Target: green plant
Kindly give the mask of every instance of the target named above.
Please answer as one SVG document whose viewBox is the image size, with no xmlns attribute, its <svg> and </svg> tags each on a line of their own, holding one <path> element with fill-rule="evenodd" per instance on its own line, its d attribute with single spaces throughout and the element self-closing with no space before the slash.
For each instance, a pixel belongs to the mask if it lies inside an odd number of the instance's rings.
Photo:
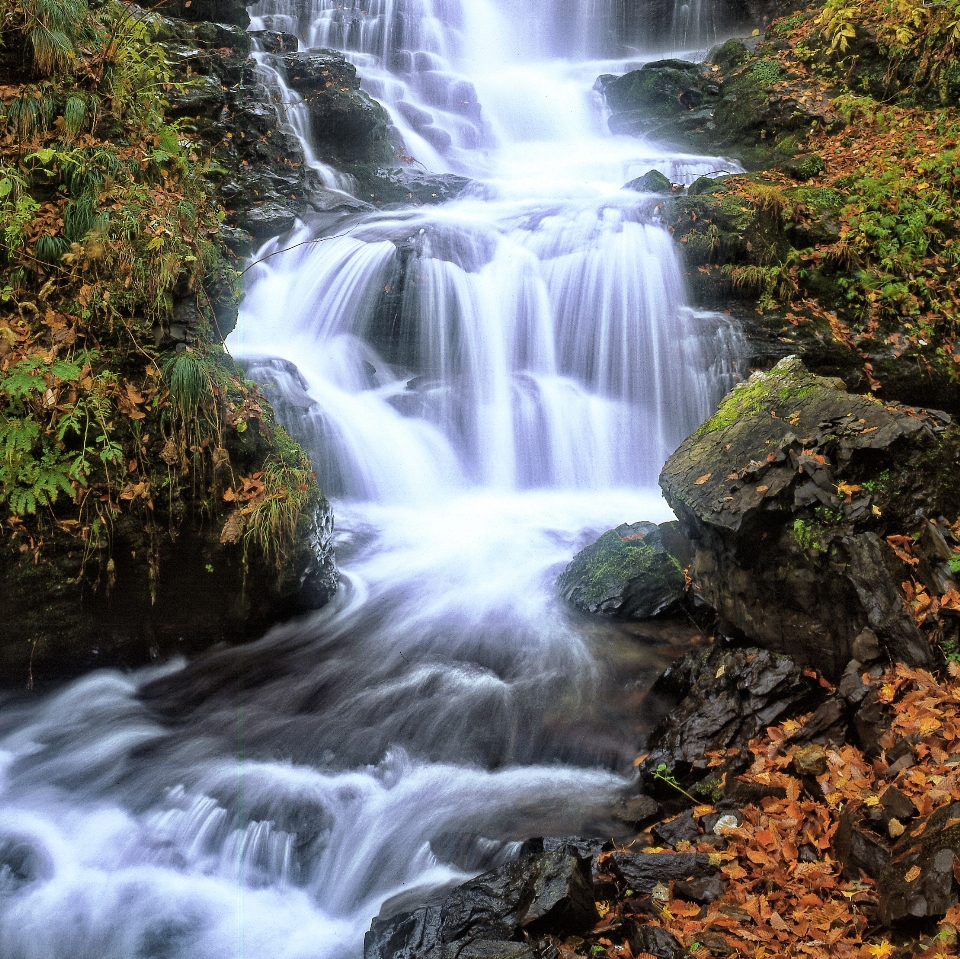
<svg viewBox="0 0 960 959">
<path fill-rule="evenodd" d="M 812 558 L 815 553 L 827 553 L 827 548 L 821 540 L 821 530 L 816 526 L 798 517 L 793 523 L 792 534 L 797 544 L 801 550 L 808 558 Z"/>
<path fill-rule="evenodd" d="M 668 785 L 697 804 L 697 799 L 684 789 L 680 785 L 669 766 L 664 763 L 660 763 L 657 767 L 653 774 L 653 778 Z"/>
<path fill-rule="evenodd" d="M 863 489 L 871 493 L 882 492 L 891 479 L 891 472 L 889 469 L 883 471 L 875 478 L 862 481 L 860 484 Z"/>
<path fill-rule="evenodd" d="M 749 69 L 749 77 L 763 89 L 769 89 L 775 83 L 783 77 L 783 72 L 778 62 L 774 59 L 767 58 L 756 61 Z"/>
</svg>

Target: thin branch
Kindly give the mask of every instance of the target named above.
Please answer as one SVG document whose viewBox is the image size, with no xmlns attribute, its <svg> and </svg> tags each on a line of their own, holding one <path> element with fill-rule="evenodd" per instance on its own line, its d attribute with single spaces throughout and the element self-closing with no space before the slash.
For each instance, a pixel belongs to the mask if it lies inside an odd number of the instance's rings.
<svg viewBox="0 0 960 959">
<path fill-rule="evenodd" d="M 291 246 L 276 250 L 258 259 L 251 263 L 243 270 L 237 274 L 238 278 L 243 276 L 247 272 L 255 266 L 279 254 L 291 251 L 305 245 L 316 244 L 348 236 L 356 227 L 352 227 L 347 231 L 340 234 L 328 236 L 302 241 Z"/>
</svg>

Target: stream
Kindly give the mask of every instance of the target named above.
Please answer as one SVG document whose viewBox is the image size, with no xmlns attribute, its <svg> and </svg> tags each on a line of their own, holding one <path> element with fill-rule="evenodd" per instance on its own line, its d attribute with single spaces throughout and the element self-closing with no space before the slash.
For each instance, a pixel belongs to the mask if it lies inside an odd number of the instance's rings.
<svg viewBox="0 0 960 959">
<path fill-rule="evenodd" d="M 401 909 L 514 856 L 524 838 L 541 835 L 618 835 L 611 808 L 630 788 L 633 757 L 663 707 L 647 694 L 654 678 L 697 634 L 693 628 L 594 621 L 564 606 L 555 596 L 555 578 L 578 549 L 618 523 L 672 518 L 655 482 L 664 460 L 736 380 L 738 335 L 725 316 L 690 309 L 676 252 L 653 197 L 620 188 L 652 167 L 684 184 L 731 161 L 672 154 L 649 142 L 609 136 L 596 76 L 623 73 L 663 53 L 643 53 L 643 36 L 623 38 L 617 3 L 602 0 L 371 0 L 363 9 L 323 0 L 264 0 L 250 10 L 256 27 L 298 33 L 302 48 L 336 47 L 357 64 L 366 91 L 385 104 L 410 153 L 433 172 L 462 174 L 473 181 L 459 198 L 441 206 L 366 212 L 305 222 L 253 258 L 296 246 L 253 266 L 231 350 L 266 387 L 289 430 L 308 447 L 336 515 L 340 590 L 328 607 L 275 628 L 257 642 L 133 674 L 99 671 L 45 696 L 0 701 L 0 959 L 358 959 L 372 917 Z M 672 42 L 689 57 L 700 55 L 717 34 L 706 2 L 674 8 Z M 351 191 L 352 183 L 314 159 L 304 106 L 287 96 L 289 120 L 328 189 Z M 268 55 L 257 53 L 266 74 L 284 82 Z"/>
</svg>

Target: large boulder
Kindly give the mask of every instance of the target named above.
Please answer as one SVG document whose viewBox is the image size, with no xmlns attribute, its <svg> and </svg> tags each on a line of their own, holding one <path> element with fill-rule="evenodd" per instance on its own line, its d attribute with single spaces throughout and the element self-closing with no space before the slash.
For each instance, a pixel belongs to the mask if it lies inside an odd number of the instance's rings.
<svg viewBox="0 0 960 959">
<path fill-rule="evenodd" d="M 684 576 L 679 563 L 664 545 L 661 529 L 654 523 L 641 522 L 630 525 L 624 524 L 603 534 L 600 538 L 577 554 L 559 577 L 558 588 L 561 596 L 585 612 L 639 619 L 648 619 L 676 608 L 683 596 Z"/>
<path fill-rule="evenodd" d="M 382 106 L 361 90 L 356 67 L 335 51 L 325 50 L 317 52 L 285 55 L 280 61 L 286 73 L 288 85 L 304 97 L 309 109 L 315 146 L 321 157 L 336 162 L 388 163 L 393 161 L 396 151 L 391 139 L 392 133 L 387 113 Z"/>
<path fill-rule="evenodd" d="M 721 627 L 838 679 L 851 658 L 853 640 L 870 627 L 893 659 L 930 668 L 940 661 L 939 649 L 922 634 L 908 610 L 902 584 L 914 579 L 933 593 L 942 594 L 952 588 L 952 535 L 942 518 L 955 519 L 960 508 L 960 485 L 955 482 L 960 455 L 960 432 L 948 415 L 846 393 L 843 383 L 811 375 L 795 357 L 783 359 L 769 373 L 757 373 L 728 394 L 715 414 L 668 459 L 659 481 L 696 551 L 690 572 L 695 587 L 721 617 Z M 900 537 L 917 534 L 918 556 L 905 552 Z"/>
<path fill-rule="evenodd" d="M 487 959 L 532 959 L 536 955 L 523 938 L 551 933 L 566 935 L 586 932 L 598 921 L 589 858 L 581 858 L 574 848 L 565 846 L 522 857 L 455 888 L 440 904 L 427 904 L 411 912 L 374 920 L 364 942 L 364 959 L 447 959 L 458 955 Z"/>
</svg>

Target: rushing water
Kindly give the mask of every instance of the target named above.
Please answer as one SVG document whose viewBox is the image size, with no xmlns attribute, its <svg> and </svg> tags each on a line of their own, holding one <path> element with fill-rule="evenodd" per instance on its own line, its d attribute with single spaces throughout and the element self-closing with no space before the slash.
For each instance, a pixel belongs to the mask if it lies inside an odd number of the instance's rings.
<svg viewBox="0 0 960 959">
<path fill-rule="evenodd" d="M 356 958 L 371 918 L 501 861 L 530 835 L 616 832 L 609 808 L 628 787 L 631 757 L 657 711 L 646 694 L 652 676 L 676 650 L 669 635 L 644 629 L 644 642 L 564 608 L 552 591 L 558 570 L 594 535 L 623 521 L 669 518 L 655 481 L 666 455 L 708 412 L 735 372 L 735 335 L 723 318 L 691 311 L 669 235 L 657 218 L 657 200 L 619 187 L 653 166 L 682 183 L 729 162 L 668 154 L 652 144 L 608 136 L 593 79 L 639 63 L 613 0 L 373 0 L 363 9 L 322 1 L 262 0 L 255 24 L 298 32 L 304 45 L 337 45 L 352 52 L 368 89 L 388 105 L 409 149 L 434 170 L 461 172 L 475 181 L 462 198 L 441 207 L 361 213 L 299 229 L 258 256 L 301 244 L 254 266 L 232 350 L 266 383 L 291 429 L 307 444 L 336 509 L 343 584 L 330 607 L 274 630 L 257 643 L 140 675 L 94 674 L 40 701 L 9 699 L 0 714 L 0 959 Z M 289 91 L 282 91 L 295 130 L 309 139 L 309 122 Z M 350 187 L 308 152 L 310 163 L 330 189 Z M 259 54 L 265 78 L 283 84 L 276 64 Z"/>
</svg>

